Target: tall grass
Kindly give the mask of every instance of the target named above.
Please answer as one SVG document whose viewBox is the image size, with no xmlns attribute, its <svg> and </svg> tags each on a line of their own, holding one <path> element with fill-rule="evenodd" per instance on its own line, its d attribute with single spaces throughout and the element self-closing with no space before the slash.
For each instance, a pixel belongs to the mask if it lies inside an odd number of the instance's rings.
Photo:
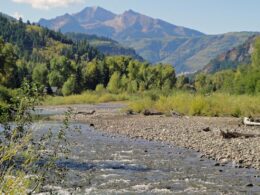
<svg viewBox="0 0 260 195">
<path fill-rule="evenodd" d="M 119 101 L 125 101 L 129 99 L 129 96 L 126 94 L 112 94 L 104 92 L 105 93 L 92 92 L 88 91 L 78 95 L 74 95 L 68 96 L 62 97 L 64 96 L 54 96 L 56 97 L 49 96 L 46 98 L 43 104 L 46 105 L 61 105 L 80 104 L 92 104 L 108 102 Z"/>
<path fill-rule="evenodd" d="M 238 95 L 233 95 L 218 93 L 213 94 L 207 96 L 199 94 L 193 94 L 186 92 L 179 92 L 169 96 L 160 96 L 158 100 L 153 100 L 147 97 L 146 99 L 134 101 L 129 103 L 129 108 L 136 112 L 141 112 L 147 109 L 153 109 L 161 112 L 168 113 L 172 111 L 176 111 L 183 114 L 195 116 L 232 116 L 236 117 L 245 116 L 260 116 L 260 96 Z"/>
<path fill-rule="evenodd" d="M 209 95 L 204 95 L 196 93 L 176 91 L 176 92 L 165 94 L 158 91 L 150 91 L 134 94 L 129 94 L 125 93 L 119 94 L 112 94 L 105 91 L 100 92 L 92 91 L 87 91 L 80 95 L 75 95 L 63 97 L 62 96 L 54 97 L 48 96 L 43 105 L 59 105 L 82 104 L 93 104 L 117 101 L 123 101 L 129 106 L 127 108 L 139 113 L 145 110 L 153 109 L 167 114 L 174 111 L 187 115 L 196 116 L 232 116 L 236 117 L 245 116 L 260 116 L 260 95 L 251 96 L 249 95 L 233 95 L 222 93 L 216 93 Z"/>
</svg>

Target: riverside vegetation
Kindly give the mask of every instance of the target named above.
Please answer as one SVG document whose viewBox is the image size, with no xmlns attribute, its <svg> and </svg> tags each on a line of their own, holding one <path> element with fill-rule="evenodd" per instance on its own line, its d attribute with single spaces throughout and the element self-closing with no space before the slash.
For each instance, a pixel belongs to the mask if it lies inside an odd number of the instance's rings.
<svg viewBox="0 0 260 195">
<path fill-rule="evenodd" d="M 41 133 L 38 137 L 34 134 L 33 123 L 31 112 L 41 99 L 40 89 L 35 84 L 31 84 L 25 81 L 17 91 L 15 96 L 6 103 L 4 109 L 1 106 L 0 115 L 0 194 L 31 194 L 37 192 L 46 191 L 45 186 L 51 183 L 53 184 L 61 182 L 66 174 L 66 168 L 58 165 L 56 161 L 66 157 L 70 150 L 71 144 L 67 140 L 67 133 L 75 130 L 69 127 L 69 120 L 71 116 L 71 109 L 66 113 L 63 122 L 63 124 L 57 132 L 50 129 L 45 133 Z"/>
<path fill-rule="evenodd" d="M 242 65 L 234 70 L 225 70 L 212 74 L 208 74 L 198 73 L 193 79 L 183 76 L 175 77 L 174 70 L 167 66 L 159 65 L 151 67 L 147 66 L 143 70 L 143 66 L 135 66 L 134 70 L 132 60 L 124 65 L 126 72 L 122 71 L 113 74 L 108 83 L 96 84 L 96 91 L 87 91 L 80 95 L 76 95 L 65 97 L 48 97 L 45 103 L 55 105 L 62 104 L 89 103 L 96 103 L 114 101 L 127 101 L 129 108 L 136 112 L 142 112 L 148 109 L 154 109 L 161 112 L 168 113 L 173 110 L 187 115 L 210 116 L 233 116 L 237 117 L 244 116 L 259 116 L 260 112 L 260 56 L 260 38 L 256 38 L 255 42 L 254 51 L 252 55 L 252 64 Z M 108 67 L 111 67 L 111 63 Z"/>
</svg>

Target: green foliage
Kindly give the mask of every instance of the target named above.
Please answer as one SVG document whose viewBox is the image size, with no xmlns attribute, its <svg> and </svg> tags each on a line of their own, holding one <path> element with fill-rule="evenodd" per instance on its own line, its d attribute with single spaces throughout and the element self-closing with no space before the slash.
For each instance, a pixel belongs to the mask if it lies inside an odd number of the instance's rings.
<svg viewBox="0 0 260 195">
<path fill-rule="evenodd" d="M 62 88 L 62 92 L 64 96 L 66 96 L 74 94 L 76 90 L 76 78 L 73 76 L 71 76 L 64 84 Z"/>
<path fill-rule="evenodd" d="M 47 83 L 48 70 L 46 66 L 46 64 L 37 64 L 34 69 L 32 75 L 32 77 L 33 81 L 43 85 L 46 85 Z"/>
<path fill-rule="evenodd" d="M 0 101 L 9 103 L 14 94 L 14 91 L 7 88 L 1 85 L 0 86 Z"/>
<path fill-rule="evenodd" d="M 84 64 L 83 75 L 84 81 L 87 89 L 92 89 L 92 90 L 96 88 L 96 84 L 97 85 L 100 83 L 102 83 L 102 67 L 99 66 L 99 62 L 95 61 L 91 61 L 93 62 L 90 62 L 85 65 Z"/>
<path fill-rule="evenodd" d="M 132 81 L 128 82 L 127 88 L 127 92 L 130 93 L 136 93 L 138 90 L 138 84 L 136 80 L 130 80 Z"/>
<path fill-rule="evenodd" d="M 16 64 L 16 58 L 17 60 L 15 53 L 14 48 L 11 44 L 7 44 L 0 38 L 0 84 L 9 87 L 13 87 L 13 88 L 17 86 L 16 77 L 17 73 Z"/>
<path fill-rule="evenodd" d="M 98 84 L 96 87 L 95 91 L 98 92 L 104 92 L 105 90 L 105 88 L 103 84 Z"/>
<path fill-rule="evenodd" d="M 32 126 L 32 117 L 29 111 L 34 110 L 34 106 L 38 104 L 42 96 L 39 92 L 42 91 L 34 84 L 24 82 L 22 86 L 18 91 L 17 95 L 13 96 L 7 106 L 8 109 L 3 110 L 0 102 L 1 127 L 3 128 L 0 133 L 0 194 L 30 194 L 41 191 L 43 186 L 51 182 L 58 183 L 66 173 L 66 169 L 57 165 L 57 160 L 60 159 L 60 155 L 66 157 L 66 155 L 69 151 L 68 147 L 67 134 L 71 130 L 69 126 L 69 119 L 71 115 L 71 109 L 67 112 L 61 128 L 54 134 L 51 129 L 46 133 L 41 134 L 40 137 L 33 136 Z M 6 91 L 5 89 L 0 91 Z"/>
<path fill-rule="evenodd" d="M 184 88 L 185 84 L 189 84 L 189 78 L 184 76 L 185 75 L 180 75 L 182 76 L 177 77 L 176 86 L 176 88 L 180 89 Z"/>
<path fill-rule="evenodd" d="M 119 72 L 114 72 L 110 79 L 110 80 L 107 87 L 108 91 L 112 93 L 116 93 L 115 94 L 120 92 L 121 85 L 121 81 L 120 74 Z"/>
<path fill-rule="evenodd" d="M 260 70 L 260 37 L 257 37 L 254 45 L 254 51 L 252 55 L 252 65 L 254 69 L 256 69 Z"/>
<path fill-rule="evenodd" d="M 60 88 L 63 84 L 64 80 L 63 82 L 64 78 L 59 71 L 53 70 L 55 71 L 51 71 L 48 75 L 48 81 L 50 85 L 51 86 L 55 86 Z"/>
</svg>

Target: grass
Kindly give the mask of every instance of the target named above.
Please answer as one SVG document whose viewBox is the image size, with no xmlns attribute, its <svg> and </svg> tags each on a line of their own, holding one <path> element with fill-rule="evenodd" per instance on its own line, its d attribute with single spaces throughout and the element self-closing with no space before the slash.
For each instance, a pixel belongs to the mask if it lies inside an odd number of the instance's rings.
<svg viewBox="0 0 260 195">
<path fill-rule="evenodd" d="M 260 96 L 238 95 L 233 95 L 218 93 L 213 94 L 207 96 L 199 94 L 193 94 L 186 92 L 179 92 L 169 96 L 160 96 L 158 100 L 153 100 L 148 97 L 143 99 L 130 102 L 128 108 L 136 112 L 142 112 L 146 109 L 153 109 L 167 114 L 172 111 L 176 111 L 183 114 L 187 115 L 196 116 L 232 116 L 236 117 L 245 116 L 260 116 Z"/>
<path fill-rule="evenodd" d="M 104 92 L 100 93 L 87 91 L 79 95 L 74 95 L 68 96 L 62 97 L 64 96 L 54 96 L 56 97 L 49 96 L 46 98 L 43 104 L 44 105 L 61 105 L 80 104 L 93 104 L 109 102 L 118 101 L 125 101 L 129 99 L 129 96 L 126 94 L 112 94 Z"/>
<path fill-rule="evenodd" d="M 245 116 L 260 116 L 260 95 L 251 96 L 249 95 L 232 95 L 221 93 L 216 93 L 209 95 L 205 95 L 187 92 L 175 92 L 171 94 L 164 94 L 158 91 L 150 91 L 139 93 L 132 95 L 126 93 L 118 94 L 113 94 L 106 92 L 95 92 L 87 91 L 80 95 L 75 95 L 63 97 L 59 96 L 53 97 L 50 96 L 46 98 L 44 105 L 59 105 L 82 104 L 93 104 L 109 102 L 124 101 L 128 105 L 128 109 L 140 113 L 146 110 L 154 110 L 168 114 L 172 111 L 175 111 L 186 115 L 195 116 L 232 116 L 236 117 Z"/>
</svg>

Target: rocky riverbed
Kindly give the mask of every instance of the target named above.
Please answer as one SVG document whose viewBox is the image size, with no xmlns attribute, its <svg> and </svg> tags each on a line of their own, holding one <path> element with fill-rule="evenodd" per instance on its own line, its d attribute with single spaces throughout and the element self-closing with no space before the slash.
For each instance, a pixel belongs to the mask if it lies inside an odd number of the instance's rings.
<svg viewBox="0 0 260 195">
<path fill-rule="evenodd" d="M 74 110 L 80 113 L 75 116 L 75 120 L 90 124 L 95 127 L 95 129 L 111 133 L 126 135 L 132 138 L 141 138 L 149 140 L 166 142 L 178 146 L 193 149 L 201 153 L 202 157 L 206 157 L 214 159 L 217 161 L 215 166 L 220 166 L 229 162 L 231 162 L 237 167 L 243 167 L 260 169 L 260 127 L 250 127 L 242 125 L 242 120 L 238 118 L 224 117 L 205 117 L 173 116 L 145 116 L 140 114 L 134 115 L 129 115 L 124 112 L 124 105 L 118 104 L 102 104 L 100 105 L 83 105 L 73 106 Z M 242 136 L 231 138 L 225 137 L 224 138 L 220 131 L 234 133 Z M 60 111 L 65 110 L 65 107 L 50 107 L 48 108 Z M 82 114 L 82 112 L 90 112 L 95 109 L 95 114 Z M 55 115 L 54 119 L 61 119 L 63 115 Z"/>
</svg>

